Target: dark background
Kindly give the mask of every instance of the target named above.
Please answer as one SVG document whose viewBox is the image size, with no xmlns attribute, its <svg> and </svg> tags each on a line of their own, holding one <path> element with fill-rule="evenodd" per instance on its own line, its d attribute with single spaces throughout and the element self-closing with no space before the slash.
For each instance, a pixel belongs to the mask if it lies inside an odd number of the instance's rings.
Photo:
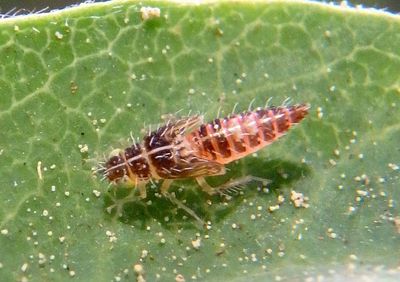
<svg viewBox="0 0 400 282">
<path fill-rule="evenodd" d="M 84 0 L 13 0 L 0 0 L 0 14 L 26 14 L 32 12 L 36 12 L 47 8 L 47 10 L 60 9 L 72 5 L 84 2 Z M 377 8 L 396 13 L 400 13 L 400 0 L 348 0 L 349 5 L 356 5 L 361 4 L 366 7 L 370 7 Z M 319 0 L 322 2 L 331 2 L 340 3 L 340 1 L 325 1 Z M 107 0 L 96 0 L 93 2 L 103 2 Z"/>
</svg>

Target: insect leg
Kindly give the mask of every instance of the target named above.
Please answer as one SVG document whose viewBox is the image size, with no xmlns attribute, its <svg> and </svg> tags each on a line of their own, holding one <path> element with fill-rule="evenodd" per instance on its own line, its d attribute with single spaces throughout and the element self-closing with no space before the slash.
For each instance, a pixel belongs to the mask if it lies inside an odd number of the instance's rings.
<svg viewBox="0 0 400 282">
<path fill-rule="evenodd" d="M 266 185 L 271 182 L 270 180 L 254 176 L 248 175 L 249 176 L 244 176 L 239 178 L 233 179 L 221 185 L 216 187 L 212 187 L 205 181 L 204 177 L 197 177 L 196 179 L 198 183 L 204 191 L 211 195 L 216 194 L 225 194 L 225 192 L 234 192 L 241 188 L 246 184 L 250 182 L 257 182 L 263 184 L 261 185 Z"/>
<path fill-rule="evenodd" d="M 139 182 L 137 186 L 137 188 L 139 191 L 139 195 L 141 199 L 145 199 L 147 197 L 146 184 L 148 182 L 146 182 L 142 181 L 144 182 Z"/>
<path fill-rule="evenodd" d="M 168 190 L 170 186 L 173 181 L 172 179 L 165 179 L 162 184 L 160 190 L 161 194 L 165 195 L 166 194 L 168 193 Z"/>
<path fill-rule="evenodd" d="M 163 195 L 179 208 L 183 210 L 195 219 L 203 226 L 205 226 L 205 222 L 199 217 L 197 215 L 194 211 L 185 205 L 180 201 L 177 199 L 174 193 L 171 193 L 165 192 Z"/>
<path fill-rule="evenodd" d="M 196 180 L 199 185 L 202 189 L 203 191 L 211 195 L 215 194 L 215 188 L 214 188 L 207 183 L 204 177 L 196 177 Z"/>
<path fill-rule="evenodd" d="M 236 192 L 241 189 L 243 188 L 243 186 L 251 182 L 256 182 L 261 184 L 265 186 L 266 185 L 271 182 L 270 180 L 254 176 L 248 175 L 249 176 L 245 176 L 234 179 L 229 180 L 229 181 L 219 186 L 214 188 L 216 193 L 218 193 L 222 194 L 225 192 Z"/>
</svg>

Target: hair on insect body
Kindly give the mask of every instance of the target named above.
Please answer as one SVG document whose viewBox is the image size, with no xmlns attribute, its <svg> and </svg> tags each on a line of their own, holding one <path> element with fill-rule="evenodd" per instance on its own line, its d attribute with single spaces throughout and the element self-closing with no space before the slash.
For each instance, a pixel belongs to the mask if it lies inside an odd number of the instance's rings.
<svg viewBox="0 0 400 282">
<path fill-rule="evenodd" d="M 112 183 L 125 183 L 129 186 L 138 189 L 141 198 L 146 198 L 146 184 L 153 180 L 163 180 L 160 190 L 161 194 L 166 195 L 172 182 L 177 179 L 194 178 L 202 189 L 209 194 L 223 194 L 235 188 L 243 185 L 251 181 L 268 182 L 268 180 L 253 176 L 246 176 L 232 180 L 218 187 L 212 187 L 206 182 L 205 177 L 210 176 L 222 175 L 226 173 L 225 165 L 251 154 L 270 144 L 280 138 L 294 125 L 302 121 L 308 113 L 309 105 L 303 104 L 287 105 L 259 108 L 217 119 L 204 123 L 202 115 L 195 115 L 182 118 L 169 120 L 167 123 L 148 133 L 141 142 L 135 142 L 127 148 L 113 151 L 110 158 L 103 164 L 99 170 L 104 179 L 108 179 Z"/>
</svg>

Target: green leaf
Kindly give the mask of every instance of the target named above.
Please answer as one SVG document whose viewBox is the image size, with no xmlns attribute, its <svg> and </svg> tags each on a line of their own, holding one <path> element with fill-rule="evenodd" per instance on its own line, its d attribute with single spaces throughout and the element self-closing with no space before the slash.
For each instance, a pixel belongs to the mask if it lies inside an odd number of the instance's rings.
<svg viewBox="0 0 400 282">
<path fill-rule="evenodd" d="M 307 2 L 278 1 L 266 2 L 209 2 L 205 4 L 159 2 L 113 1 L 107 3 L 82 5 L 76 8 L 45 14 L 3 19 L 0 23 L 0 198 L 0 280 L 60 281 L 73 277 L 74 281 L 134 280 L 142 266 L 147 281 L 181 279 L 259 281 L 287 279 L 302 280 L 320 275 L 343 278 L 355 272 L 383 279 L 396 279 L 400 246 L 399 190 L 400 164 L 400 21 L 398 16 L 373 10 L 364 10 Z M 200 217 L 210 222 L 208 228 L 203 228 L 183 210 L 157 194 L 158 184 L 148 185 L 148 199 L 139 201 L 130 189 L 110 187 L 92 175 L 91 169 L 114 149 L 128 147 L 130 132 L 142 137 L 144 126 L 162 123 L 162 114 L 204 113 L 207 120 L 229 114 L 237 102 L 239 110 L 245 110 L 253 99 L 256 106 L 263 106 L 270 97 L 272 104 L 281 104 L 289 96 L 294 103 L 310 103 L 310 115 L 283 138 L 257 154 L 230 165 L 227 175 L 208 179 L 213 186 L 244 174 L 271 179 L 267 188 L 259 189 L 252 184 L 230 200 L 205 195 L 193 180 L 175 181 L 171 191 Z M 308 197 L 309 208 L 296 208 L 290 199 L 292 190 Z M 141 7 L 159 7 L 161 15 L 145 20 L 141 18 Z M 268 211 L 279 203 L 279 210 Z"/>
</svg>

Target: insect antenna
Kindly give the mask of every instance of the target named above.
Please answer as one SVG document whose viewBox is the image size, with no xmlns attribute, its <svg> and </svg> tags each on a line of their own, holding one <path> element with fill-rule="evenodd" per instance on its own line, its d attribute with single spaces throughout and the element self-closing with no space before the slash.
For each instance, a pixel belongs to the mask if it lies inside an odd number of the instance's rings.
<svg viewBox="0 0 400 282">
<path fill-rule="evenodd" d="M 105 163 L 103 162 L 101 163 L 97 164 L 99 165 L 93 170 L 98 173 L 102 173 L 106 170 Z"/>
<path fill-rule="evenodd" d="M 106 170 L 105 161 L 101 161 L 97 163 L 97 165 L 92 167 L 92 169 L 93 173 L 100 174 L 104 174 Z"/>
</svg>

